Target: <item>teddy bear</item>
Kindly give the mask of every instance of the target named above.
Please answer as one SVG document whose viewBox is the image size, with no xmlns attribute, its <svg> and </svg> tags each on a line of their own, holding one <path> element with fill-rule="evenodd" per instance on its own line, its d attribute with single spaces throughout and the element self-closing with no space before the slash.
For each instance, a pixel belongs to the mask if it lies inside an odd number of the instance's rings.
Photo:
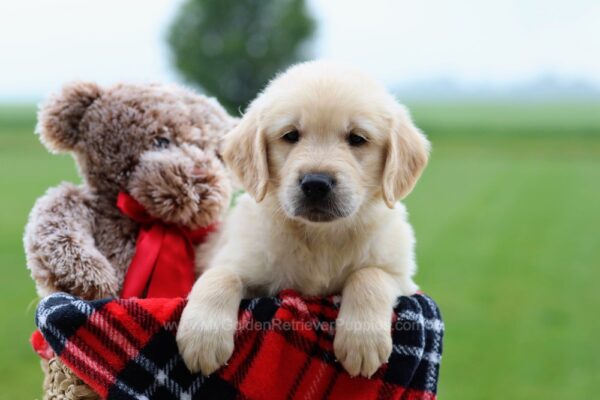
<svg viewBox="0 0 600 400">
<path fill-rule="evenodd" d="M 174 297 L 188 292 L 202 265 L 189 266 L 189 260 L 176 260 L 191 256 L 213 231 L 229 205 L 231 185 L 219 152 L 221 137 L 237 123 L 216 101 L 174 85 L 152 84 L 118 84 L 107 88 L 87 81 L 67 85 L 39 109 L 37 132 L 43 144 L 53 153 L 70 153 L 74 158 L 83 183 L 79 184 L 63 183 L 49 191 L 35 203 L 25 230 L 24 242 L 27 264 L 39 295 L 44 297 L 59 290 L 88 300 L 114 296 L 131 297 Z M 78 379 L 57 358 L 44 362 L 46 398 L 96 398 L 95 394 Z M 149 253 L 154 253 L 155 261 L 148 264 Z"/>
</svg>

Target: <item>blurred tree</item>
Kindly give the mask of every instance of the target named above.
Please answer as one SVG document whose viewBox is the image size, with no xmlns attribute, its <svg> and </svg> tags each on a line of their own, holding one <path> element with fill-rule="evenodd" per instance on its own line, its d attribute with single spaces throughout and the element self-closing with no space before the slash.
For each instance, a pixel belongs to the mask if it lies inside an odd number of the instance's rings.
<svg viewBox="0 0 600 400">
<path fill-rule="evenodd" d="M 306 42 L 314 34 L 315 22 L 307 11 L 304 0 L 186 0 L 170 27 L 168 39 L 177 68 L 187 80 L 200 86 L 209 94 L 217 97 L 222 104 L 233 112 L 246 106 L 278 71 L 295 62 L 302 60 Z"/>
</svg>

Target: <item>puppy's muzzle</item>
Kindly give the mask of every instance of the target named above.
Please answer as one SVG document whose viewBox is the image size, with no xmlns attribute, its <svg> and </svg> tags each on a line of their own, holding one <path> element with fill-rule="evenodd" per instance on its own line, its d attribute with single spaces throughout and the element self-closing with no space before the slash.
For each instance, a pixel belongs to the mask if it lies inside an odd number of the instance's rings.
<svg viewBox="0 0 600 400">
<path fill-rule="evenodd" d="M 312 202 L 320 202 L 329 196 L 332 191 L 335 184 L 335 181 L 333 177 L 327 174 L 319 173 L 309 173 L 301 177 L 299 181 L 301 189 L 306 199 Z"/>
</svg>

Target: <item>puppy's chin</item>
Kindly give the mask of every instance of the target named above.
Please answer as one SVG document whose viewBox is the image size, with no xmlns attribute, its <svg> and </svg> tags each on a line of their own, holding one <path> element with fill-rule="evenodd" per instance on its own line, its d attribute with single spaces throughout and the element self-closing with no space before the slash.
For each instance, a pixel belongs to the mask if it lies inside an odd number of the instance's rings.
<svg viewBox="0 0 600 400">
<path fill-rule="evenodd" d="M 302 222 L 309 223 L 325 223 L 332 222 L 347 218 L 354 214 L 356 207 L 352 207 L 331 205 L 313 204 L 302 202 L 283 202 L 281 207 L 289 218 Z"/>
<path fill-rule="evenodd" d="M 300 207 L 295 210 L 293 217 L 297 219 L 304 220 L 309 222 L 320 223 L 331 222 L 341 218 L 348 216 L 344 215 L 337 214 L 329 210 L 322 209 L 318 208 L 312 208 Z"/>
</svg>

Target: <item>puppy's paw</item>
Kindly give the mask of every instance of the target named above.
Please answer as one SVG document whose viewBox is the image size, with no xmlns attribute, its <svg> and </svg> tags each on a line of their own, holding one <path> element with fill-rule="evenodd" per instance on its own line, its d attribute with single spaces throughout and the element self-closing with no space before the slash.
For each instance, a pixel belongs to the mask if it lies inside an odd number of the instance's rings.
<svg viewBox="0 0 600 400">
<path fill-rule="evenodd" d="M 392 350 L 392 340 L 390 328 L 385 326 L 379 326 L 375 327 L 367 326 L 368 322 L 364 321 L 361 323 L 337 323 L 334 343 L 334 352 L 336 357 L 351 376 L 355 376 L 360 375 L 368 378 L 372 376 L 379 368 L 383 364 L 387 362 Z"/>
<path fill-rule="evenodd" d="M 234 348 L 235 322 L 225 318 L 219 318 L 218 313 L 203 312 L 200 307 L 188 307 L 184 309 L 180 322 L 176 338 L 180 353 L 188 369 L 193 373 L 200 372 L 207 376 L 226 364 L 233 352 Z"/>
</svg>

